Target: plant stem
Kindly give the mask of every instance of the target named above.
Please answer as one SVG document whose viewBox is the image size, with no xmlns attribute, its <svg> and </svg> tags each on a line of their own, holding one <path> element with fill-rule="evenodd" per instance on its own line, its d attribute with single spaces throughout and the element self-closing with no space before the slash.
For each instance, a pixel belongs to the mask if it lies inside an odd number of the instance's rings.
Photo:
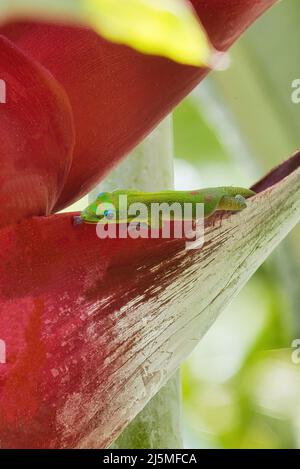
<svg viewBox="0 0 300 469">
<path fill-rule="evenodd" d="M 142 449 L 182 448 L 181 423 L 181 386 L 180 371 L 178 370 L 172 378 L 167 383 L 149 402 L 146 406 L 136 417 L 123 432 L 110 448 L 114 449 Z"/>
<path fill-rule="evenodd" d="M 130 188 L 148 191 L 159 191 L 165 189 L 171 189 L 173 185 L 173 141 L 171 116 L 165 120 L 110 174 L 103 183 L 94 190 L 90 196 L 92 200 L 100 190 L 110 191 L 115 189 Z M 145 448 L 149 449 L 160 448 L 182 448 L 181 423 L 181 388 L 180 371 L 176 373 L 126 428 L 111 447 L 115 449 L 134 449 Z"/>
</svg>

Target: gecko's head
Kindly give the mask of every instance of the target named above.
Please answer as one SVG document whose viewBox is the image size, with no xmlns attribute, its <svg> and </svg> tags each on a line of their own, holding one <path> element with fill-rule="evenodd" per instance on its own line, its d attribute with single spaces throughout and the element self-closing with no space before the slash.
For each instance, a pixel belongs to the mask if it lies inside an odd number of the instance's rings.
<svg viewBox="0 0 300 469">
<path fill-rule="evenodd" d="M 247 199 L 255 195 L 255 193 L 251 190 L 237 187 L 224 187 L 223 190 L 223 195 L 220 200 L 218 204 L 218 209 L 228 211 L 239 211 L 245 209 L 247 206 Z"/>
<path fill-rule="evenodd" d="M 96 223 L 100 221 L 110 222 L 114 222 L 116 219 L 116 208 L 113 202 L 114 202 L 111 193 L 105 192 L 101 192 L 97 197 L 94 202 L 89 205 L 81 214 L 82 219 L 87 223 Z"/>
</svg>

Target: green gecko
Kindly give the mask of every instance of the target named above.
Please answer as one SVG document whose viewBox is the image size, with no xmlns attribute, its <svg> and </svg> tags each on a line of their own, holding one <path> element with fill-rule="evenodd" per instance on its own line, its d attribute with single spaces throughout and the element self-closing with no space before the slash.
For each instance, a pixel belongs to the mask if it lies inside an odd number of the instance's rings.
<svg viewBox="0 0 300 469">
<path fill-rule="evenodd" d="M 121 216 L 120 201 L 120 196 L 127 196 L 127 206 L 138 202 L 145 206 L 150 214 L 147 219 L 139 219 L 138 221 L 151 226 L 151 204 L 156 203 L 160 204 L 165 203 L 170 204 L 179 203 L 183 209 L 186 202 L 192 204 L 192 219 L 196 219 L 196 204 L 204 204 L 204 217 L 208 217 L 217 211 L 240 211 L 247 207 L 246 199 L 255 195 L 252 190 L 238 187 L 217 187 L 197 190 L 181 191 L 169 190 L 158 192 L 146 192 L 134 190 L 118 190 L 111 192 L 102 192 L 97 197 L 90 205 L 81 212 L 80 217 L 75 217 L 74 224 L 85 223 L 129 223 L 137 218 L 137 214 L 129 215 L 126 210 L 125 215 Z M 172 220 L 177 220 L 176 214 L 170 213 Z"/>
</svg>

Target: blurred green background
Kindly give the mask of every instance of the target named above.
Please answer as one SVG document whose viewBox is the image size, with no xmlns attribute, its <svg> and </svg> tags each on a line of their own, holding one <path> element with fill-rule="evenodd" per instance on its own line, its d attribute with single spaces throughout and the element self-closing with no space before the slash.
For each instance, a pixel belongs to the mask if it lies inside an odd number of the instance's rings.
<svg viewBox="0 0 300 469">
<path fill-rule="evenodd" d="M 183 368 L 183 381 L 185 445 L 191 448 L 300 448 L 300 364 L 293 364 L 291 342 L 300 337 L 300 228 L 296 228 L 268 261 L 249 282 L 239 296 L 214 324 Z M 177 190 L 214 185 L 251 185 L 267 171 L 288 157 L 300 146 L 300 104 L 292 104 L 292 81 L 300 77 L 300 55 L 298 50 L 300 41 L 300 0 L 283 0 L 255 24 L 231 50 L 231 66 L 224 72 L 213 72 L 174 112 L 175 164 L 175 183 Z"/>
</svg>

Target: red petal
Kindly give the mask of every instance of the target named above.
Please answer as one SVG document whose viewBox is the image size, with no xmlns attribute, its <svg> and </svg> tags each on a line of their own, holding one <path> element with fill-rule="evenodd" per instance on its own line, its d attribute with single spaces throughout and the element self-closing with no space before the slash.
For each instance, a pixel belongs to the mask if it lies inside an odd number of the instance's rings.
<svg viewBox="0 0 300 469">
<path fill-rule="evenodd" d="M 70 214 L 59 216 L 37 217 L 13 227 L 0 230 L 0 339 L 6 342 L 7 364 L 0 364 L 1 397 L 0 404 L 0 440 L 2 448 L 34 448 L 74 447 L 101 423 L 103 418 L 107 421 L 108 400 L 117 399 L 118 383 L 124 384 L 121 370 L 116 382 L 113 373 L 120 368 L 123 360 L 121 350 L 130 352 L 134 339 L 125 334 L 126 340 L 120 344 L 118 337 L 118 327 L 122 328 L 122 312 L 115 314 L 126 302 L 136 301 L 138 294 L 151 295 L 151 266 L 166 259 L 183 241 L 165 242 L 164 246 L 169 245 L 169 249 L 163 249 L 161 240 L 98 240 L 95 225 L 73 226 Z M 99 446 L 104 445 L 112 436 L 105 425 Z M 137 273 L 142 264 L 145 274 L 142 284 Z M 117 351 L 118 358 L 114 359 L 114 343 Z M 113 425 L 114 419 L 112 414 L 109 426 Z"/>
<path fill-rule="evenodd" d="M 0 169 L 0 227 L 20 220 L 31 215 L 44 215 L 50 213 L 59 196 L 70 169 L 74 141 L 73 126 L 69 101 L 61 87 L 49 73 L 38 63 L 27 57 L 6 38 L 0 35 L 0 62 L 1 78 L 6 84 L 6 103 L 0 104 Z"/>
<path fill-rule="evenodd" d="M 272 186 L 276 184 L 282 180 L 298 168 L 300 167 L 300 152 L 298 149 L 291 158 L 283 162 L 275 168 L 273 169 L 252 187 L 251 189 L 258 193 L 263 191 Z"/>
<path fill-rule="evenodd" d="M 72 169 L 67 183 L 56 209 L 61 209 L 90 190 L 112 166 L 144 137 L 207 73 L 207 70 L 180 65 L 163 58 L 145 56 L 123 46 L 112 44 L 100 38 L 94 33 L 85 29 L 43 24 L 12 24 L 1 30 L 5 34 L 47 67 L 67 91 L 74 111 L 77 138 Z M 214 45 L 220 49 L 225 49 L 264 11 L 273 4 L 276 0 L 192 0 L 194 5 Z"/>
<path fill-rule="evenodd" d="M 235 0 L 231 1 L 225 0 L 190 0 L 194 6 L 215 48 L 219 50 L 227 50 L 232 44 L 260 15 L 274 4 L 277 0 Z"/>
</svg>

